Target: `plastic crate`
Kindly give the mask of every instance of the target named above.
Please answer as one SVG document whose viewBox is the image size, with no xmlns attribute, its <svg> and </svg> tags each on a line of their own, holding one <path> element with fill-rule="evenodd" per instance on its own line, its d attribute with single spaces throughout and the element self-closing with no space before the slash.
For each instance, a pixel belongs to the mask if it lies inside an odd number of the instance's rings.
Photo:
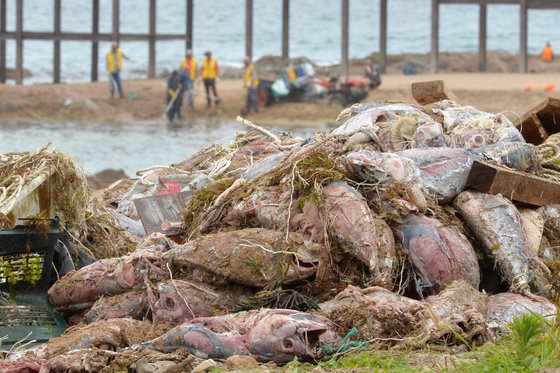
<svg viewBox="0 0 560 373">
<path fill-rule="evenodd" d="M 0 229 L 0 290 L 3 294 L 0 304 L 0 338 L 2 338 L 2 349 L 8 349 L 18 342 L 23 340 L 27 341 L 36 340 L 35 344 L 46 342 L 51 338 L 60 336 L 67 327 L 61 315 L 54 311 L 48 302 L 48 297 L 47 293 L 51 276 L 54 247 L 59 239 L 63 239 L 63 234 L 59 230 L 59 219 L 47 219 L 50 225 L 50 230 L 47 225 L 45 231 L 37 231 L 32 224 L 27 226 L 17 224 L 13 229 Z M 23 270 L 30 267 L 31 262 L 35 268 L 40 268 L 41 275 L 34 284 L 24 280 Z M 9 279 L 10 275 L 15 282 L 10 284 Z"/>
</svg>

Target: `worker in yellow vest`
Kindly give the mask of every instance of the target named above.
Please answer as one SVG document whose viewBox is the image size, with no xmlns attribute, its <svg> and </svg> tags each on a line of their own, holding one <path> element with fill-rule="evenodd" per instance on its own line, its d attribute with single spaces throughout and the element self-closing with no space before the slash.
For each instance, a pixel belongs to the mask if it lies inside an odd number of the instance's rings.
<svg viewBox="0 0 560 373">
<path fill-rule="evenodd" d="M 120 72 L 122 69 L 122 59 L 124 58 L 132 62 L 134 60 L 124 55 L 118 46 L 117 42 L 113 42 L 111 50 L 107 52 L 106 64 L 109 77 L 111 97 L 114 97 L 114 84 L 116 83 L 119 92 L 120 98 L 124 98 L 120 77 Z"/>
<path fill-rule="evenodd" d="M 212 58 L 212 54 L 211 51 L 207 51 L 203 54 L 206 56 L 202 63 L 200 74 L 204 82 L 206 92 L 207 100 L 207 107 L 210 107 L 212 101 L 215 101 L 215 105 L 217 106 L 219 102 L 219 98 L 217 94 L 216 87 L 216 81 L 219 77 L 219 69 L 218 64 L 215 58 Z M 212 89 L 213 95 L 210 95 L 210 89 Z"/>
<path fill-rule="evenodd" d="M 245 74 L 244 85 L 247 89 L 247 94 L 246 105 L 241 114 L 247 115 L 253 110 L 255 112 L 259 112 L 258 95 L 258 91 L 259 81 L 256 68 L 252 62 L 250 57 L 244 57 Z"/>
<path fill-rule="evenodd" d="M 192 50 L 188 49 L 186 52 L 186 57 L 182 61 L 182 68 L 185 72 L 187 76 L 187 88 L 189 92 L 188 105 L 192 108 L 194 103 L 193 96 L 193 83 L 197 77 L 197 60 L 192 58 L 193 55 Z"/>
</svg>

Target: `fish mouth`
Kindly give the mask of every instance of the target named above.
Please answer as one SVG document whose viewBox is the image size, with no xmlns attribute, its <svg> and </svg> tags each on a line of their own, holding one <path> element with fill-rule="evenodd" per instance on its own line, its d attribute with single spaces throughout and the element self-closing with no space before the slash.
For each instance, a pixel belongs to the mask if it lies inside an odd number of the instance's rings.
<svg viewBox="0 0 560 373">
<path fill-rule="evenodd" d="M 298 333 L 301 339 L 305 343 L 306 349 L 306 358 L 314 359 L 319 357 L 322 353 L 320 342 L 320 335 L 324 333 L 327 329 L 321 328 L 312 329 L 306 328 L 298 329 Z"/>
</svg>

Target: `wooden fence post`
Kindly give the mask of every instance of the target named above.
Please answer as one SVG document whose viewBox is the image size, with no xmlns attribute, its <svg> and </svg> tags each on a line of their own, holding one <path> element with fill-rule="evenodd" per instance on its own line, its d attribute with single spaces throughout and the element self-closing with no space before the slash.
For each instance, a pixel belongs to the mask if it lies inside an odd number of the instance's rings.
<svg viewBox="0 0 560 373">
<path fill-rule="evenodd" d="M 438 69 L 439 51 L 439 0 L 432 0 L 431 7 L 432 8 L 431 15 L 431 62 L 433 66 L 432 68 L 434 73 L 437 73 Z"/>
<path fill-rule="evenodd" d="M 485 72 L 487 63 L 487 49 L 486 45 L 487 33 L 487 4 L 480 4 L 479 7 L 479 64 L 478 68 L 479 72 Z"/>
<path fill-rule="evenodd" d="M 191 49 L 192 51 L 193 43 L 193 0 L 187 0 L 186 29 L 186 49 Z"/>
<path fill-rule="evenodd" d="M 6 79 L 6 40 L 0 38 L 0 83 L 5 83 Z M 6 33 L 6 0 L 0 0 L 0 34 Z"/>
<path fill-rule="evenodd" d="M 99 55 L 98 48 L 98 42 L 95 38 L 92 42 L 91 59 L 91 81 L 93 82 L 98 80 L 98 59 Z M 99 0 L 92 0 L 92 34 L 94 38 L 98 35 L 99 31 Z"/>
<path fill-rule="evenodd" d="M 246 0 L 246 48 L 245 53 L 247 57 L 252 58 L 253 50 L 253 0 Z"/>
<path fill-rule="evenodd" d="M 148 76 L 150 78 L 155 78 L 155 57 L 156 53 L 155 48 L 156 19 L 156 0 L 150 0 L 149 17 L 149 53 Z"/>
<path fill-rule="evenodd" d="M 282 58 L 286 61 L 289 57 L 289 8 L 290 0 L 283 0 L 282 24 Z"/>
<path fill-rule="evenodd" d="M 380 69 L 381 73 L 385 73 L 387 64 L 387 0 L 380 0 L 380 54 Z"/>
<path fill-rule="evenodd" d="M 520 73 L 527 73 L 528 69 L 528 53 L 527 49 L 528 27 L 528 17 L 527 0 L 520 0 L 520 54 Z"/>
<path fill-rule="evenodd" d="M 345 81 L 348 77 L 349 70 L 348 67 L 348 52 L 349 46 L 348 42 L 349 36 L 349 0 L 342 0 L 342 9 L 341 14 L 342 14 L 341 51 L 341 76 Z"/>
<path fill-rule="evenodd" d="M 56 37 L 60 37 L 61 27 L 61 0 L 54 0 L 54 33 L 55 35 L 53 55 L 53 83 L 60 83 L 60 40 Z"/>
</svg>

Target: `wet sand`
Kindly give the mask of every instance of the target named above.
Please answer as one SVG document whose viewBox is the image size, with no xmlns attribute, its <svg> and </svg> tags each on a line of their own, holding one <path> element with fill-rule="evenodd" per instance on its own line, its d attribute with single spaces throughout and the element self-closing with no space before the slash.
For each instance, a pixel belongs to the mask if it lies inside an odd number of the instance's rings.
<svg viewBox="0 0 560 373">
<path fill-rule="evenodd" d="M 28 119 L 76 120 L 95 122 L 166 121 L 163 115 L 165 110 L 165 79 L 135 80 L 132 85 L 127 80 L 124 85 L 125 99 L 111 99 L 107 82 L 64 84 L 52 84 L 25 86 L 0 85 L 0 121 L 12 119 L 24 120 Z M 509 110 L 521 114 L 548 96 L 558 96 L 560 92 L 560 74 L 547 73 L 529 74 L 501 73 L 443 73 L 408 76 L 400 74 L 383 74 L 382 86 L 371 92 L 366 100 L 393 100 L 413 102 L 409 85 L 415 82 L 442 78 L 455 93 L 462 104 L 472 105 L 481 110 L 496 112 Z M 341 108 L 328 106 L 328 99 L 319 99 L 309 99 L 299 102 L 277 102 L 248 118 L 260 124 L 288 127 L 315 127 L 334 122 Z M 205 97 L 196 96 L 194 109 L 183 107 L 184 122 L 208 122 L 223 121 L 230 122 L 236 118 L 245 102 L 245 91 L 240 79 L 223 79 L 218 82 L 218 94 L 221 99 L 219 107 L 206 108 Z M 540 90 L 527 92 L 522 88 L 531 81 L 556 84 L 556 89 L 551 92 Z M 132 91 L 136 99 L 130 100 L 126 97 Z M 201 85 L 194 88 L 198 92 L 204 91 Z"/>
</svg>

